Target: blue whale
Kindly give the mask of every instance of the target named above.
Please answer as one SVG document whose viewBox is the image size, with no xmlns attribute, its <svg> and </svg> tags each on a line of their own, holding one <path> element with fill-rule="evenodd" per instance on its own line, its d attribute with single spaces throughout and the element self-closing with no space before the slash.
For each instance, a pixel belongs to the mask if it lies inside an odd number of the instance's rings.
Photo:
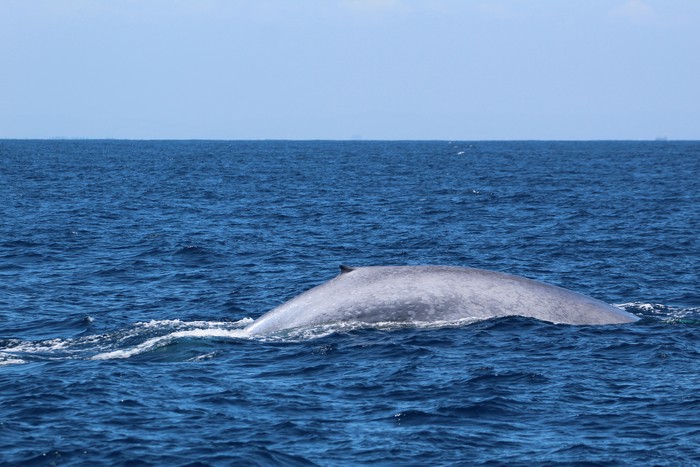
<svg viewBox="0 0 700 467">
<path fill-rule="evenodd" d="M 585 325 L 597 325 L 627 323 L 639 319 L 634 315 L 598 300 L 555 286 L 518 276 L 480 269 L 442 266 L 378 266 L 353 268 L 341 265 L 341 273 L 331 280 L 309 290 L 266 313 L 245 328 L 246 335 L 257 335 L 295 328 L 337 323 L 420 323 L 453 322 L 466 319 L 482 320 L 496 317 L 515 316 L 529 317 L 558 324 Z"/>
</svg>

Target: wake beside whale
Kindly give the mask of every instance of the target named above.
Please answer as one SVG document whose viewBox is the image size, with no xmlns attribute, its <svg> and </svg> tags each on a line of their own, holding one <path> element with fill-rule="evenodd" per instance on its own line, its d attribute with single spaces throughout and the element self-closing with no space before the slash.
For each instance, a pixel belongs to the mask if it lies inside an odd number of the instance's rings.
<svg viewBox="0 0 700 467">
<path fill-rule="evenodd" d="M 353 268 L 341 265 L 341 273 L 333 279 L 309 290 L 266 313 L 245 328 L 244 334 L 257 335 L 289 329 L 335 323 L 377 323 L 382 322 L 415 323 L 450 322 L 466 319 L 478 320 L 506 316 L 524 316 L 559 324 L 584 325 L 620 324 L 639 320 L 636 316 L 598 300 L 555 286 L 518 276 L 479 269 L 444 266 L 377 266 Z"/>
</svg>

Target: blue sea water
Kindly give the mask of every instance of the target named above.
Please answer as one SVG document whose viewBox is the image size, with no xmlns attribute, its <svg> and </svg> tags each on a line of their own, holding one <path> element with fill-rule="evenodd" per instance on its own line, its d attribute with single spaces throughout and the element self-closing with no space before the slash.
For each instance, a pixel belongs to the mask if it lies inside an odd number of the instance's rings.
<svg viewBox="0 0 700 467">
<path fill-rule="evenodd" d="M 0 141 L 0 464 L 59 465 L 454 465 L 503 464 L 700 465 L 700 142 L 571 142 L 13 141 Z M 329 326 L 252 339 L 243 337 L 240 329 L 272 307 L 337 274 L 339 265 L 436 264 L 477 267 L 517 274 L 562 286 L 613 303 L 643 318 L 635 324 L 605 326 L 567 326 L 514 317 L 439 328 Z"/>
</svg>

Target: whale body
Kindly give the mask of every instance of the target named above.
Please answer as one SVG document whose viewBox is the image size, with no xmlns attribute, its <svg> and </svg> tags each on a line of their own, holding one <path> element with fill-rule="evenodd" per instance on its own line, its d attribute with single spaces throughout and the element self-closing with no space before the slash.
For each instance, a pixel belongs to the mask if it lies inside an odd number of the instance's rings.
<svg viewBox="0 0 700 467">
<path fill-rule="evenodd" d="M 444 266 L 377 266 L 353 268 L 341 265 L 341 272 L 338 276 L 295 297 L 263 315 L 243 330 L 249 335 L 257 335 L 289 329 L 335 323 L 414 323 L 451 322 L 467 319 L 481 320 L 498 317 L 513 316 L 530 317 L 557 324 L 588 325 L 618 324 L 636 321 L 636 316 L 603 302 L 572 291 L 519 276 L 480 269 Z"/>
</svg>

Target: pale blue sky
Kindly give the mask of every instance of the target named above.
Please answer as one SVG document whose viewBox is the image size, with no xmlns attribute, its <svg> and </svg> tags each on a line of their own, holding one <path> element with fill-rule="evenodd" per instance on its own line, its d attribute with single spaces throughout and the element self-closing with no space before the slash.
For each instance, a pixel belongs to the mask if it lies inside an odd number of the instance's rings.
<svg viewBox="0 0 700 467">
<path fill-rule="evenodd" d="M 0 138 L 85 137 L 89 138 L 316 139 L 544 139 L 700 139 L 700 0 L 111 0 L 0 0 Z"/>
</svg>

